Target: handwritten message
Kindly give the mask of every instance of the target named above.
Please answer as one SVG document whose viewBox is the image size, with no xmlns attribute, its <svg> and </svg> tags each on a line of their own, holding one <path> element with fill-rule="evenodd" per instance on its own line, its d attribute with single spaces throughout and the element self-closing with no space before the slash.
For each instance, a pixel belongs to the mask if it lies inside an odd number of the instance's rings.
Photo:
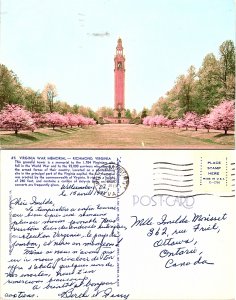
<svg viewBox="0 0 236 300">
<path fill-rule="evenodd" d="M 114 294 L 114 287 L 119 287 L 119 268 L 117 250 L 119 245 L 122 241 L 122 232 L 128 228 L 118 221 L 116 202 L 104 206 L 80 202 L 72 207 L 64 205 L 57 205 L 54 199 L 46 198 L 40 199 L 35 195 L 29 199 L 10 194 L 9 205 L 10 222 L 9 241 L 9 255 L 13 258 L 8 261 L 8 269 L 6 275 L 6 283 L 11 290 L 11 285 L 24 284 L 27 293 L 21 291 L 15 296 L 19 297 L 35 297 L 38 290 L 55 290 L 60 298 L 104 297 L 115 296 L 127 299 L 128 294 Z M 5 294 L 5 298 L 12 297 L 10 292 Z M 29 295 L 28 291 L 32 291 Z"/>
</svg>

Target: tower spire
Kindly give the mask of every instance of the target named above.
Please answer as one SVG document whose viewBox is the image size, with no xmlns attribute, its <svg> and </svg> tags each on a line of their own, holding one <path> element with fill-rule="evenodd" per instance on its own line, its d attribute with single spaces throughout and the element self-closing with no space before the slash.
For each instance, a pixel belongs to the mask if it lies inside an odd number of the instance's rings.
<svg viewBox="0 0 236 300">
<path fill-rule="evenodd" d="M 123 55 L 123 51 L 122 40 L 119 36 L 117 43 L 116 51 L 116 55 Z"/>
<path fill-rule="evenodd" d="M 123 54 L 123 50 L 122 39 L 119 37 L 117 41 L 116 52 L 116 54 L 114 58 L 114 82 L 115 86 L 114 101 L 114 114 L 118 117 L 124 117 L 125 113 L 125 58 Z"/>
</svg>

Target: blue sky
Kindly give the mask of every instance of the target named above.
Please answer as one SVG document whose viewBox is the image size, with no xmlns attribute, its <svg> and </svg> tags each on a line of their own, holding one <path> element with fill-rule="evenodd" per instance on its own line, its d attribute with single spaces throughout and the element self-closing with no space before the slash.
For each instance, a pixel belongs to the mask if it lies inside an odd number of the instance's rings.
<svg viewBox="0 0 236 300">
<path fill-rule="evenodd" d="M 57 85 L 58 95 L 58 100 L 66 101 L 71 105 L 76 104 L 89 106 L 95 110 L 102 106 L 114 106 L 114 60 L 115 49 L 118 37 L 122 37 L 126 61 L 126 83 L 125 98 L 126 108 L 141 110 L 145 106 L 149 108 L 172 87 L 177 77 L 186 72 L 190 65 L 199 68 L 205 55 L 211 52 L 218 56 L 218 48 L 223 41 L 230 39 L 234 40 L 235 35 L 234 4 L 234 0 L 19 0 L 1 0 L 1 62 L 16 73 L 24 86 L 38 90 L 42 90 L 48 81 Z"/>
</svg>

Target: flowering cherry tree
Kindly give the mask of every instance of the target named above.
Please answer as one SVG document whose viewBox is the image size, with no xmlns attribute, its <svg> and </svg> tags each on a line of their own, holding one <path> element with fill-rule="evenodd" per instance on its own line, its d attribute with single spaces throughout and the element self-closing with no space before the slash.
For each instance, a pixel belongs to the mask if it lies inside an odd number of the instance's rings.
<svg viewBox="0 0 236 300">
<path fill-rule="evenodd" d="M 52 113 L 49 113 L 45 114 L 45 119 L 47 124 L 55 129 L 55 127 L 64 127 L 71 126 L 71 127 L 75 126 L 94 125 L 96 124 L 96 121 L 94 119 L 85 117 L 81 115 L 79 115 L 68 113 L 65 115 L 60 114 L 56 112 Z"/>
<path fill-rule="evenodd" d="M 152 127 L 156 126 L 156 121 L 155 117 L 150 117 L 150 119 L 148 121 L 148 125 Z"/>
<path fill-rule="evenodd" d="M 146 126 L 150 125 L 150 120 L 153 118 L 150 116 L 146 116 L 148 117 L 144 117 L 143 120 L 143 125 L 148 125 Z"/>
<path fill-rule="evenodd" d="M 95 125 L 96 123 L 96 121 L 94 119 L 85 117 L 82 117 L 80 120 L 82 124 L 83 125 L 87 125 L 87 126 L 91 125 Z"/>
<path fill-rule="evenodd" d="M 200 122 L 201 126 L 206 129 L 207 129 L 208 133 L 211 127 L 212 129 L 212 123 L 210 115 L 205 115 L 201 117 Z"/>
<path fill-rule="evenodd" d="M 62 127 L 66 125 L 66 120 L 64 116 L 56 112 L 52 113 L 49 113 L 45 114 L 45 118 L 46 122 L 48 125 L 53 127 L 53 131 L 55 128 L 56 127 Z"/>
<path fill-rule="evenodd" d="M 67 122 L 70 127 L 71 125 L 71 129 L 73 126 L 77 126 L 78 124 L 78 120 L 77 115 L 69 113 L 68 113 L 64 116 L 67 118 Z"/>
<path fill-rule="evenodd" d="M 68 117 L 65 115 L 60 114 L 61 122 L 60 128 L 61 127 L 66 127 L 67 128 L 69 124 L 68 121 Z"/>
<path fill-rule="evenodd" d="M 200 125 L 200 118 L 196 113 L 192 112 L 187 112 L 184 117 L 183 119 L 185 124 L 186 130 L 189 127 L 195 128 L 196 132 L 197 130 Z"/>
<path fill-rule="evenodd" d="M 143 119 L 143 124 L 146 125 L 153 127 L 154 126 L 158 126 L 158 125 L 162 127 L 163 126 L 165 126 L 167 121 L 168 121 L 168 119 L 162 115 L 158 115 L 154 116 L 148 116 Z"/>
<path fill-rule="evenodd" d="M 186 126 L 186 125 L 183 119 L 178 119 L 176 122 L 176 126 L 179 128 L 187 127 Z"/>
<path fill-rule="evenodd" d="M 96 125 L 96 121 L 92 118 L 87 118 L 88 120 L 88 125 Z"/>
<path fill-rule="evenodd" d="M 235 119 L 235 103 L 232 99 L 231 101 L 224 101 L 213 109 L 210 114 L 211 123 L 213 128 L 218 129 L 224 130 L 224 133 L 227 134 L 228 130 L 234 127 Z"/>
<path fill-rule="evenodd" d="M 5 129 L 8 130 L 14 130 L 15 134 L 17 134 L 19 130 L 29 129 L 29 130 L 33 131 L 37 128 L 35 122 L 31 116 L 31 113 L 23 108 L 22 106 L 13 104 L 11 105 L 7 104 L 0 113 L 0 127 Z"/>
<path fill-rule="evenodd" d="M 31 116 L 35 123 L 37 127 L 37 128 L 42 127 L 44 126 L 46 122 L 45 117 L 45 115 L 44 114 L 36 113 L 31 113 Z"/>
<path fill-rule="evenodd" d="M 160 125 L 161 127 L 166 125 L 166 121 L 167 123 L 168 119 L 162 115 L 158 115 L 154 117 L 155 126 L 156 125 Z"/>
<path fill-rule="evenodd" d="M 77 122 L 77 126 L 79 127 L 83 127 L 81 126 L 86 125 L 86 121 L 84 120 L 87 119 L 83 116 L 79 114 L 77 115 L 76 116 Z"/>
<path fill-rule="evenodd" d="M 166 122 L 166 126 L 169 127 L 171 126 L 173 129 L 176 125 L 176 120 L 174 119 L 167 119 Z"/>
</svg>

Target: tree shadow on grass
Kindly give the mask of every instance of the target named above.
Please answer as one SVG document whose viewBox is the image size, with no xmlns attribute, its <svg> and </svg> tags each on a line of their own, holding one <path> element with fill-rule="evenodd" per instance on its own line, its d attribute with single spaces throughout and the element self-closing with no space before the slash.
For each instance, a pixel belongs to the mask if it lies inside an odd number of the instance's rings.
<svg viewBox="0 0 236 300">
<path fill-rule="evenodd" d="M 71 132 L 78 131 L 79 128 L 68 128 L 62 129 L 56 128 L 52 131 L 56 132 L 60 132 L 63 133 L 70 134 Z"/>
<path fill-rule="evenodd" d="M 217 138 L 222 137 L 233 136 L 235 135 L 231 133 L 223 134 L 225 133 L 221 133 L 214 136 L 215 137 Z"/>
<path fill-rule="evenodd" d="M 70 131 L 78 131 L 79 127 L 75 127 L 77 128 L 68 128 L 65 130 Z"/>
<path fill-rule="evenodd" d="M 69 132 L 67 130 L 59 129 L 55 128 L 53 131 L 55 132 L 66 133 L 68 134 Z"/>
<path fill-rule="evenodd" d="M 35 137 L 30 135 L 21 133 L 16 134 L 14 133 L 10 133 L 12 134 L 7 134 L 3 137 L 2 135 L 0 138 L 0 142 L 12 143 L 12 138 L 17 140 L 18 139 L 20 140 L 21 139 L 33 141 L 38 141 L 38 138 Z"/>
<path fill-rule="evenodd" d="M 19 133 L 18 134 L 14 135 L 16 134 L 13 135 L 17 138 L 19 138 L 32 141 L 38 141 L 39 139 L 33 136 L 27 134 Z"/>
<path fill-rule="evenodd" d="M 44 133 L 38 132 L 34 132 L 35 135 L 43 137 L 47 137 L 51 135 L 49 135 Z"/>
<path fill-rule="evenodd" d="M 3 142 L 10 142 L 8 138 L 0 137 L 0 144 Z"/>
</svg>

